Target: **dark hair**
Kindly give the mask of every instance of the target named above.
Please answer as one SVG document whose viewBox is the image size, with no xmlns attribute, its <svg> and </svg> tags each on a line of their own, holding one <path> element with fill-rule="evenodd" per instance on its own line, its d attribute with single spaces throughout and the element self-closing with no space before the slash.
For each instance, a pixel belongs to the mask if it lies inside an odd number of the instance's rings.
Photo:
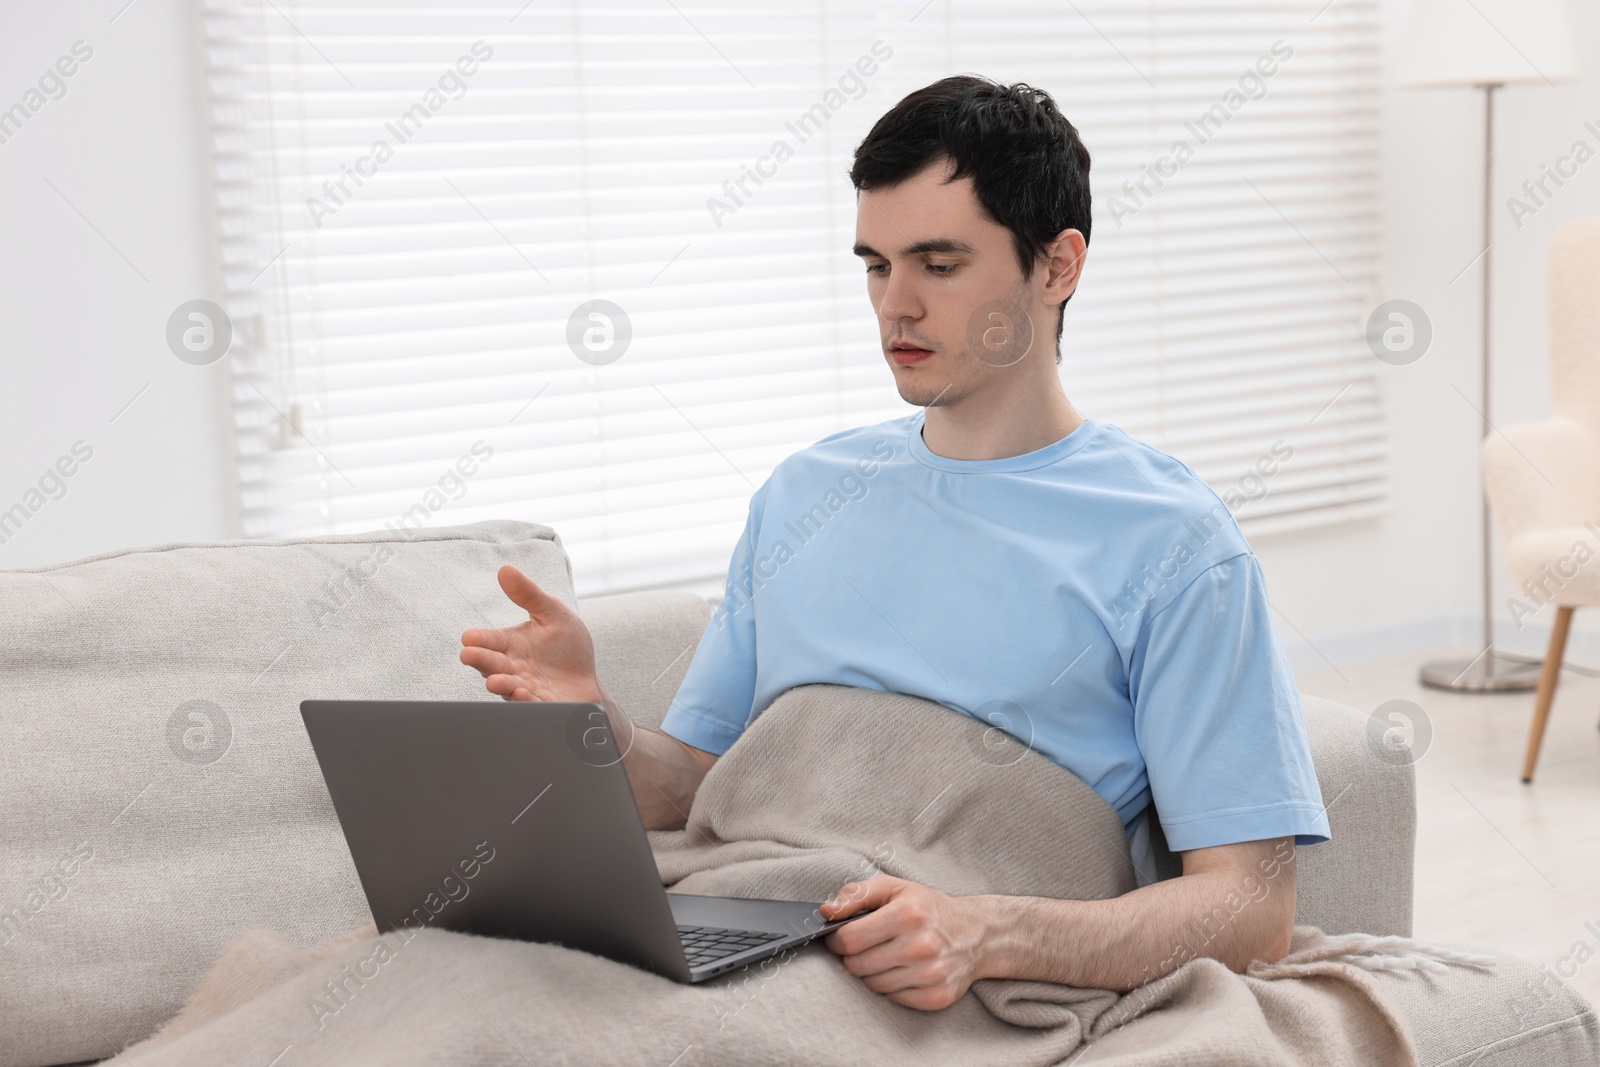
<svg viewBox="0 0 1600 1067">
<path fill-rule="evenodd" d="M 1010 230 L 1024 279 L 1030 277 L 1048 242 L 1065 229 L 1079 229 L 1087 245 L 1091 231 L 1090 156 L 1072 124 L 1062 115 L 1049 93 L 1020 82 L 1006 86 L 975 75 L 950 76 L 909 94 L 879 119 L 857 148 L 849 177 L 857 192 L 900 184 L 942 157 L 954 163 L 953 181 L 970 174 L 980 205 L 994 221 Z M 1065 300 L 1055 333 L 1059 342 Z"/>
</svg>

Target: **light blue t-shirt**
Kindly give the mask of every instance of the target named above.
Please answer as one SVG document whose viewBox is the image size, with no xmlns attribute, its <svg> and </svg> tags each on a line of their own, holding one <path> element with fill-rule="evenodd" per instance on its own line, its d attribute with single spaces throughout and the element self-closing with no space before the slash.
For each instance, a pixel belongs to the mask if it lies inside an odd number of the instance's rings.
<svg viewBox="0 0 1600 1067">
<path fill-rule="evenodd" d="M 836 434 L 784 460 L 752 498 L 747 524 L 732 557 L 726 591 L 660 728 L 690 745 L 720 755 L 779 694 L 797 685 L 828 683 L 920 696 L 995 725 L 1081 778 L 1116 808 L 1138 851 L 1140 817 L 1153 800 L 1170 849 L 1177 851 L 1293 835 L 1299 845 L 1326 841 L 1329 831 L 1292 674 L 1271 621 L 1262 571 L 1225 503 L 1182 462 L 1107 425 L 1090 420 L 1046 448 L 1014 457 L 976 461 L 938 457 L 923 442 L 921 413 Z"/>
</svg>

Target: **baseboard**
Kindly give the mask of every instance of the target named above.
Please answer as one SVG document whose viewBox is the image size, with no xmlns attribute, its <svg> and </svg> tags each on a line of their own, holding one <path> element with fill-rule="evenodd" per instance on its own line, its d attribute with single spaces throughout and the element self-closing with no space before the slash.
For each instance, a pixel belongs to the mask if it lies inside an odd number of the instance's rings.
<svg viewBox="0 0 1600 1067">
<path fill-rule="evenodd" d="M 1304 637 L 1292 636 L 1283 643 L 1293 669 L 1298 672 L 1346 666 L 1409 654 L 1422 655 L 1453 647 L 1477 649 L 1482 647 L 1482 626 L 1480 618 L 1466 615 L 1442 615 L 1378 624 Z M 1494 635 L 1496 646 L 1501 651 L 1537 657 L 1544 655 L 1555 613 L 1553 609 L 1546 609 L 1519 628 L 1509 620 L 1496 620 Z M 1566 662 L 1600 669 L 1600 612 L 1578 612 L 1569 636 L 1565 658 Z"/>
</svg>

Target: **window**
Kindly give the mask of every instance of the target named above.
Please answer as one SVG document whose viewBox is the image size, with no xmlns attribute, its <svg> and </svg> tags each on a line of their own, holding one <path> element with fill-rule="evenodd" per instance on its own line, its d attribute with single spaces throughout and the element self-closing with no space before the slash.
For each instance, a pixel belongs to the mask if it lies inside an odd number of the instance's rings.
<svg viewBox="0 0 1600 1067">
<path fill-rule="evenodd" d="M 1372 358 L 1362 338 L 1376 276 L 1377 33 L 1375 3 L 1343 0 L 1312 16 L 1304 4 L 1048 2 L 752 3 L 623 0 L 601 7 L 451 7 L 391 1 L 207 0 L 205 11 L 225 292 L 235 327 L 233 397 L 246 534 L 273 536 L 510 517 L 554 526 L 571 554 L 580 594 L 661 586 L 719 587 L 751 493 L 781 458 L 835 430 L 907 414 L 884 364 L 853 243 L 849 155 L 872 121 L 908 91 L 951 72 L 974 71 L 1051 90 L 1094 154 L 1096 215 L 1086 279 L 1068 309 L 1061 374 L 1077 406 L 1179 456 L 1233 500 L 1247 534 L 1366 515 L 1384 505 L 1387 455 Z"/>
</svg>

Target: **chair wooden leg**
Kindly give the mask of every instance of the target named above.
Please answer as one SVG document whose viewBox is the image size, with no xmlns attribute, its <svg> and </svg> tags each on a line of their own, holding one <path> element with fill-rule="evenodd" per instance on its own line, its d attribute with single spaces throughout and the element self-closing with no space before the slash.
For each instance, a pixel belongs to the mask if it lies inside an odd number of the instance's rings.
<svg viewBox="0 0 1600 1067">
<path fill-rule="evenodd" d="M 1543 662 L 1537 690 L 1533 720 L 1522 772 L 1522 783 L 1531 783 L 1558 681 L 1574 607 L 1562 606 L 1558 610 L 1546 655 Z"/>
</svg>

